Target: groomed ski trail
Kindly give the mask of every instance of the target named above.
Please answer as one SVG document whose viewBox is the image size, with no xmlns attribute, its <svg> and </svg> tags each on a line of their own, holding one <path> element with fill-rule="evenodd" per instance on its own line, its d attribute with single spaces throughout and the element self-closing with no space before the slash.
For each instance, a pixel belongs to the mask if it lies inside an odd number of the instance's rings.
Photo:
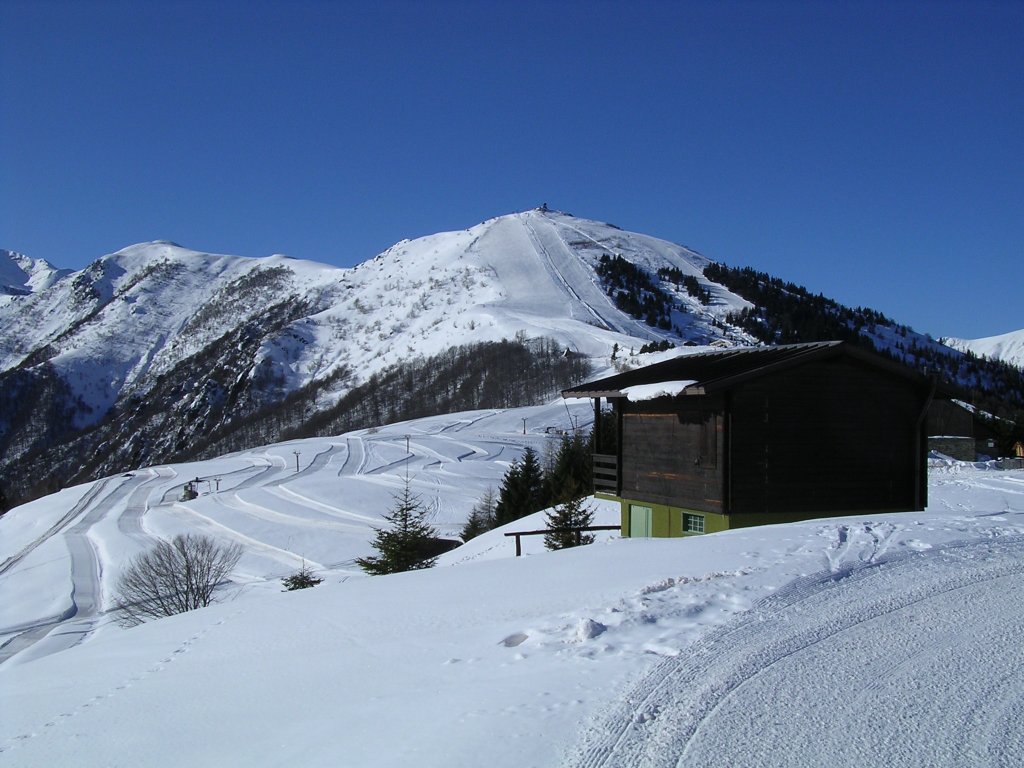
<svg viewBox="0 0 1024 768">
<path fill-rule="evenodd" d="M 574 768 L 701 766 L 820 766 L 845 756 L 844 762 L 895 766 L 1010 765 L 1002 756 L 1019 755 L 1024 746 L 1024 701 L 1019 694 L 1024 680 L 1024 651 L 1018 637 L 1024 625 L 1024 536 L 962 543 L 797 579 L 758 603 L 735 621 L 712 632 L 679 655 L 661 660 L 617 703 L 589 727 L 565 764 Z M 932 691 L 959 691 L 956 697 L 934 695 Z"/>
</svg>

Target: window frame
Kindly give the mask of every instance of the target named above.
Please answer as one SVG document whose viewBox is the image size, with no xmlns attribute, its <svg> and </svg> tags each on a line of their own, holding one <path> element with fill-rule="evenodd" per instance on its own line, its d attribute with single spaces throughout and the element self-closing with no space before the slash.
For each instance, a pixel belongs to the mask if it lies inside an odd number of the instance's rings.
<svg viewBox="0 0 1024 768">
<path fill-rule="evenodd" d="M 705 533 L 705 516 L 701 514 L 686 512 L 682 512 L 682 529 L 683 533 L 690 533 L 701 534 Z"/>
</svg>

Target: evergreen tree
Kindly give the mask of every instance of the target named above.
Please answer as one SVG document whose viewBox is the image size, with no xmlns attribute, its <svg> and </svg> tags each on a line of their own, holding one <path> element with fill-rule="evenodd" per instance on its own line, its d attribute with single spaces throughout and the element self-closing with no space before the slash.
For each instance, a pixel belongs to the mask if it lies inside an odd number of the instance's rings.
<svg viewBox="0 0 1024 768">
<path fill-rule="evenodd" d="M 358 566 L 371 575 L 381 575 L 432 567 L 438 556 L 430 554 L 438 532 L 426 521 L 427 510 L 423 507 L 420 497 L 411 491 L 410 480 L 406 477 L 402 491 L 395 495 L 393 507 L 384 517 L 388 524 L 387 528 L 376 529 L 373 545 L 379 555 L 355 559 Z"/>
<path fill-rule="evenodd" d="M 593 511 L 585 503 L 577 488 L 571 486 L 563 489 L 562 495 L 566 500 L 555 506 L 553 510 L 546 515 L 546 526 L 550 531 L 544 535 L 545 547 L 550 550 L 562 549 L 593 543 L 594 535 L 581 532 L 577 529 L 588 527 L 593 524 Z"/>
<path fill-rule="evenodd" d="M 496 527 L 496 498 L 493 490 L 489 487 L 483 498 L 474 506 L 462 531 L 462 538 L 464 542 Z"/>
<path fill-rule="evenodd" d="M 304 561 L 301 569 L 297 572 L 283 579 L 283 583 L 287 591 L 291 591 L 313 587 L 321 583 L 323 579 L 315 576 Z"/>
<path fill-rule="evenodd" d="M 522 458 L 510 467 L 503 480 L 495 512 L 497 525 L 502 525 L 543 509 L 547 503 L 543 473 L 540 466 L 536 452 L 528 446 L 524 452 Z"/>
<path fill-rule="evenodd" d="M 568 499 L 563 495 L 567 492 L 585 495 L 592 486 L 592 455 L 591 440 L 583 436 L 578 430 L 570 437 L 564 435 L 545 479 L 547 501 L 552 502 L 560 502 Z"/>
</svg>

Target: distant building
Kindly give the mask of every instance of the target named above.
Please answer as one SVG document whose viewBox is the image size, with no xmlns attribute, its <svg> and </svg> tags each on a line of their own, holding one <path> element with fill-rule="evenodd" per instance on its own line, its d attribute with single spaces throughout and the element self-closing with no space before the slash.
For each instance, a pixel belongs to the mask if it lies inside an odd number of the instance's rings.
<svg viewBox="0 0 1024 768">
<path fill-rule="evenodd" d="M 840 341 L 770 347 L 738 348 L 687 355 L 564 390 L 563 398 L 593 398 L 597 417 L 603 400 L 612 403 L 614 419 L 595 418 L 599 432 L 597 446 L 615 446 L 595 456 L 595 491 L 621 502 L 623 536 L 676 536 L 843 514 L 924 509 L 927 502 L 927 412 L 936 394 L 936 381 L 899 363 Z"/>
<path fill-rule="evenodd" d="M 941 399 L 933 403 L 928 415 L 928 442 L 929 450 L 963 461 L 975 461 L 985 459 L 997 458 L 998 450 L 996 433 L 976 411 L 962 401 Z"/>
</svg>

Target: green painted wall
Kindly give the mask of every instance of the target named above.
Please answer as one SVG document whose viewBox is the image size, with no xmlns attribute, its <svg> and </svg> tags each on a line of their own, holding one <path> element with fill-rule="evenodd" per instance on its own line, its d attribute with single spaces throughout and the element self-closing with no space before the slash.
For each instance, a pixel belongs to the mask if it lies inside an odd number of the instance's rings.
<svg viewBox="0 0 1024 768">
<path fill-rule="evenodd" d="M 739 528 L 794 522 L 822 517 L 850 516 L 863 513 L 858 510 L 833 512 L 780 514 L 738 514 L 726 515 L 663 505 L 617 497 L 607 494 L 601 494 L 600 498 L 619 502 L 621 511 L 621 535 L 628 538 L 630 534 L 630 518 L 632 506 L 652 509 L 652 537 L 676 537 L 700 535 L 682 530 L 684 513 L 700 515 L 704 517 L 704 534 Z M 908 511 L 896 509 L 892 512 Z"/>
<path fill-rule="evenodd" d="M 701 515 L 704 519 L 704 533 L 709 533 L 727 530 L 730 528 L 729 517 L 723 514 L 711 513 L 652 503 L 608 496 L 602 496 L 605 498 L 619 500 L 621 505 L 621 535 L 625 537 L 629 536 L 631 506 L 650 508 L 652 512 L 652 537 L 679 537 L 699 534 L 683 531 L 683 513 Z"/>
</svg>

